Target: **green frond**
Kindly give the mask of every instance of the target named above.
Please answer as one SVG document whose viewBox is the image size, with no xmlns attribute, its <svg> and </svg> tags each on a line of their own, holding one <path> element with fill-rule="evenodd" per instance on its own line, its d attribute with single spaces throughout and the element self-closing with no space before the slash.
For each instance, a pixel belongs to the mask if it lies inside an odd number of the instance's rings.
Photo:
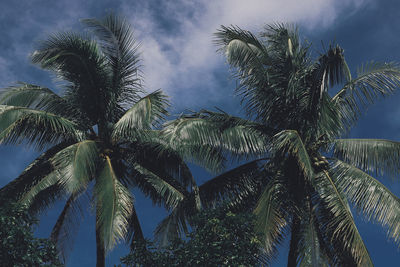
<svg viewBox="0 0 400 267">
<path fill-rule="evenodd" d="M 366 216 L 368 220 L 373 220 L 379 223 L 383 226 L 388 229 L 388 235 L 398 244 L 400 244 L 400 199 L 396 196 L 380 182 L 368 174 L 357 168 L 344 162 L 338 160 L 333 167 L 333 176 L 337 186 L 357 208 L 360 212 Z"/>
<path fill-rule="evenodd" d="M 49 160 L 52 157 L 58 152 L 63 149 L 69 145 L 68 143 L 61 143 L 57 145 L 52 147 L 35 159 L 30 165 L 26 167 L 20 175 L 15 179 L 0 189 L 0 194 L 3 199 L 7 199 L 13 202 L 18 201 L 22 196 L 24 194 L 29 191 L 29 189 L 42 179 L 53 171 L 53 167 Z"/>
<path fill-rule="evenodd" d="M 366 247 L 358 231 L 346 199 L 342 196 L 343 194 L 335 183 L 331 175 L 328 171 L 324 170 L 317 175 L 313 180 L 313 185 L 320 199 L 317 209 L 317 213 L 320 221 L 320 225 L 323 226 L 322 230 L 325 236 L 330 238 L 326 241 L 334 246 L 339 247 L 341 252 L 336 255 L 334 260 L 338 261 L 343 255 L 350 255 L 352 259 L 356 262 L 358 266 L 373 266 L 373 264 Z"/>
<path fill-rule="evenodd" d="M 398 160 L 400 156 L 400 143 L 394 141 L 378 139 L 338 139 L 333 142 L 334 148 L 334 156 L 348 163 L 358 167 L 370 173 L 374 173 L 382 175 L 387 174 L 395 176 L 398 175 L 400 168 L 400 161 Z"/>
<path fill-rule="evenodd" d="M 204 110 L 190 115 L 184 116 L 166 124 L 162 131 L 163 136 L 172 147 L 186 143 L 202 145 L 208 145 L 225 150 L 237 156 L 261 155 L 266 152 L 267 140 L 263 137 L 271 135 L 270 129 L 257 123 L 229 115 L 223 112 L 215 112 Z"/>
<path fill-rule="evenodd" d="M 127 19 L 121 17 L 114 14 L 110 14 L 101 20 L 93 19 L 85 19 L 81 21 L 89 27 L 98 39 L 97 41 L 108 62 L 111 67 L 112 75 L 112 89 L 116 97 L 115 101 L 130 104 L 134 103 L 138 98 L 138 93 L 141 92 L 141 78 L 139 72 L 139 62 L 140 62 L 138 50 L 139 46 L 134 37 L 133 31 Z"/>
<path fill-rule="evenodd" d="M 312 162 L 309 155 L 307 150 L 302 140 L 297 131 L 293 130 L 284 130 L 275 135 L 273 138 L 271 149 L 282 155 L 283 155 L 287 152 L 291 154 L 296 158 L 299 165 L 302 170 L 305 177 L 310 180 L 312 179 L 314 172 L 312 165 Z"/>
<path fill-rule="evenodd" d="M 109 110 L 115 106 L 110 107 L 109 103 L 113 96 L 112 92 L 109 92 L 108 85 L 110 82 L 110 76 L 106 67 L 104 58 L 98 48 L 96 43 L 84 36 L 75 33 L 67 32 L 63 32 L 51 36 L 45 41 L 41 42 L 37 50 L 31 56 L 32 63 L 39 64 L 42 68 L 54 71 L 60 79 L 70 83 L 66 85 L 65 98 L 71 103 L 82 111 L 91 121 L 93 125 L 97 123 L 100 118 L 104 117 Z"/>
<path fill-rule="evenodd" d="M 152 141 L 132 143 L 129 146 L 129 157 L 132 157 L 132 162 L 136 162 L 142 166 L 160 177 L 169 176 L 173 177 L 176 180 L 185 188 L 189 186 L 193 186 L 194 179 L 189 168 L 177 151 L 172 149 L 168 146 L 158 139 L 152 140 Z"/>
<path fill-rule="evenodd" d="M 155 240 L 159 243 L 161 247 L 168 246 L 169 242 L 175 240 L 175 239 L 183 236 L 188 233 L 188 227 L 187 223 L 188 217 L 188 211 L 186 207 L 185 202 L 181 202 L 178 206 L 173 209 L 169 215 L 158 224 L 154 232 Z"/>
<path fill-rule="evenodd" d="M 64 262 L 68 256 L 68 252 L 72 249 L 74 239 L 73 238 L 77 232 L 80 223 L 84 215 L 83 207 L 82 206 L 88 202 L 89 198 L 85 193 L 79 193 L 77 194 L 72 194 L 67 200 L 65 205 L 54 226 L 50 235 L 50 239 L 54 242 L 59 253 Z"/>
<path fill-rule="evenodd" d="M 128 221 L 128 231 L 127 235 L 126 240 L 130 245 L 130 248 L 133 249 L 136 242 L 142 242 L 144 239 L 143 231 L 142 230 L 137 213 L 134 205 L 132 205 L 132 208 L 131 215 Z"/>
<path fill-rule="evenodd" d="M 62 116 L 81 124 L 82 125 L 88 125 L 89 121 L 79 110 L 66 100 L 49 89 L 47 88 L 27 83 L 19 82 L 17 85 L 2 89 L 0 96 L 0 104 L 14 106 L 26 107 L 29 108 L 42 110 Z"/>
<path fill-rule="evenodd" d="M 69 140 L 81 140 L 84 134 L 76 123 L 58 115 L 43 111 L 21 107 L 0 105 L 0 143 L 7 144 L 18 144 L 24 141 L 34 145 L 40 149 L 47 145 Z"/>
<path fill-rule="evenodd" d="M 70 193 L 75 193 L 86 187 L 89 182 L 95 177 L 99 163 L 99 150 L 95 141 L 91 140 L 84 140 L 84 141 L 76 143 L 65 148 L 53 156 L 50 160 L 56 173 L 60 177 L 58 183 Z"/>
<path fill-rule="evenodd" d="M 348 114 L 352 115 L 352 119 L 353 121 L 357 119 L 363 107 L 365 107 L 369 104 L 374 103 L 377 98 L 392 94 L 400 85 L 400 69 L 395 63 L 383 63 L 371 62 L 363 65 L 359 68 L 357 77 L 345 84 L 343 88 L 334 96 L 332 100 L 340 105 Z"/>
<path fill-rule="evenodd" d="M 179 183 L 172 178 L 167 176 L 161 177 L 150 171 L 142 166 L 138 164 L 134 164 L 133 167 L 135 171 L 133 173 L 133 178 L 136 185 L 147 195 L 152 199 L 155 204 L 164 204 L 168 208 L 174 208 L 184 199 L 186 191 Z"/>
<path fill-rule="evenodd" d="M 121 240 L 125 240 L 128 230 L 129 220 L 132 211 L 133 199 L 128 189 L 124 187 L 116 176 L 109 157 L 105 156 L 103 168 L 96 180 L 94 189 L 94 193 L 96 204 L 96 225 L 101 235 L 106 251 L 110 250 Z"/>
<path fill-rule="evenodd" d="M 228 201 L 232 204 L 239 201 L 244 198 L 255 193 L 261 185 L 261 181 L 267 178 L 267 174 L 264 169 L 264 164 L 267 159 L 258 159 L 238 166 L 211 179 L 199 186 L 200 193 L 200 197 L 204 206 L 210 208 L 224 201 Z"/>
<path fill-rule="evenodd" d="M 18 201 L 20 204 L 25 205 L 29 207 L 33 204 L 38 195 L 45 191 L 49 191 L 49 188 L 55 189 L 55 187 L 59 185 L 60 178 L 61 178 L 56 169 L 41 179 L 29 188 L 26 193 L 24 193 L 20 199 Z M 46 202 L 42 204 L 48 204 Z"/>
<path fill-rule="evenodd" d="M 167 97 L 160 91 L 156 91 L 144 97 L 137 102 L 115 123 L 112 135 L 113 139 L 117 140 L 122 139 L 135 140 L 136 135 L 143 134 L 143 130 L 148 130 L 160 124 L 167 114 L 166 108 L 168 105 Z"/>
<path fill-rule="evenodd" d="M 282 211 L 282 191 L 286 190 L 282 188 L 282 184 L 271 181 L 266 186 L 255 207 L 254 212 L 257 217 L 255 227 L 255 231 L 262 234 L 263 247 L 265 251 L 265 255 L 268 259 L 272 259 L 276 255 L 277 251 L 277 245 L 282 241 L 284 228 L 286 227 L 288 223 L 286 220 L 285 215 Z"/>
</svg>

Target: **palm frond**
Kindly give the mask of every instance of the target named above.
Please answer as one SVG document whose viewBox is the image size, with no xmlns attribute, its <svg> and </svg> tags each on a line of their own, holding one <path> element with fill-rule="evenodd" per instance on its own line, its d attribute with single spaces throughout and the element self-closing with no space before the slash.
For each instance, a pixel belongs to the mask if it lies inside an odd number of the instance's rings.
<svg viewBox="0 0 400 267">
<path fill-rule="evenodd" d="M 78 229 L 80 223 L 84 215 L 84 212 L 82 208 L 82 205 L 89 200 L 88 196 L 84 193 L 81 192 L 72 194 L 68 199 L 51 232 L 50 238 L 56 245 L 57 250 L 65 263 L 68 253 L 72 248 L 73 242 L 73 237 Z"/>
<path fill-rule="evenodd" d="M 168 208 L 174 208 L 184 199 L 186 191 L 177 181 L 170 177 L 166 176 L 161 177 L 140 165 L 136 163 L 137 164 L 133 164 L 132 177 L 136 185 L 147 195 L 152 199 L 154 204 L 158 204 L 159 205 L 164 204 Z"/>
<path fill-rule="evenodd" d="M 284 230 L 288 223 L 282 210 L 282 202 L 285 202 L 280 198 L 283 196 L 282 191 L 285 191 L 281 184 L 277 182 L 272 181 L 268 183 L 258 201 L 254 210 L 257 217 L 255 228 L 257 232 L 262 234 L 263 247 L 265 251 L 265 256 L 270 260 L 276 255 L 277 251 L 277 245 L 282 241 Z"/>
<path fill-rule="evenodd" d="M 250 195 L 257 191 L 258 188 L 261 184 L 263 179 L 267 179 L 268 174 L 265 172 L 264 165 L 266 159 L 258 159 L 238 166 L 211 179 L 199 186 L 200 196 L 203 205 L 207 208 L 213 207 L 219 203 L 226 201 L 228 201 L 233 204 Z"/>
<path fill-rule="evenodd" d="M 51 36 L 45 41 L 41 42 L 37 50 L 31 56 L 32 63 L 39 64 L 42 68 L 54 71 L 61 79 L 70 83 L 67 87 L 66 97 L 70 103 L 79 108 L 91 121 L 93 125 L 97 123 L 100 118 L 105 116 L 109 102 L 112 95 L 107 89 L 110 77 L 106 68 L 104 58 L 101 54 L 95 42 L 84 36 L 69 32 L 63 32 Z"/>
<path fill-rule="evenodd" d="M 164 119 L 167 114 L 166 107 L 168 106 L 168 102 L 166 96 L 160 91 L 156 91 L 144 97 L 137 102 L 115 123 L 112 135 L 113 139 L 117 140 L 125 138 L 126 139 L 131 139 L 135 140 L 135 137 L 138 133 L 139 130 L 142 135 L 144 130 L 149 130 L 152 126 L 156 126 Z"/>
<path fill-rule="evenodd" d="M 360 114 L 361 110 L 369 104 L 374 103 L 377 98 L 391 94 L 400 86 L 400 69 L 395 63 L 383 63 L 371 62 L 364 65 L 359 68 L 357 77 L 346 83 L 342 89 L 333 97 L 332 101 L 333 101 L 342 107 L 343 111 L 350 121 L 355 121 Z"/>
<path fill-rule="evenodd" d="M 24 194 L 29 191 L 29 189 L 42 179 L 53 171 L 53 167 L 49 159 L 55 155 L 55 154 L 71 144 L 65 143 L 61 143 L 57 145 L 52 147 L 38 157 L 27 167 L 24 170 L 18 177 L 0 189 L 0 195 L 5 199 L 12 201 L 18 201 L 22 196 Z"/>
<path fill-rule="evenodd" d="M 70 193 L 75 193 L 86 187 L 89 181 L 93 179 L 97 171 L 97 167 L 99 163 L 99 150 L 95 141 L 91 140 L 84 140 L 84 141 L 76 143 L 65 148 L 53 156 L 50 160 L 56 173 L 60 177 L 58 183 Z"/>
<path fill-rule="evenodd" d="M 81 140 L 84 135 L 84 133 L 76 123 L 58 115 L 43 111 L 21 107 L 0 105 L 0 143 L 7 144 L 18 144 L 24 141 L 34 145 L 40 149 L 47 145 L 57 143 L 61 141 L 76 140 Z"/>
<path fill-rule="evenodd" d="M 188 222 L 190 214 L 187 207 L 187 201 L 183 201 L 185 202 L 180 202 L 178 206 L 173 209 L 169 215 L 158 224 L 154 232 L 155 240 L 159 243 L 161 247 L 168 246 L 169 242 L 175 240 L 175 239 L 183 236 L 188 233 Z"/>
<path fill-rule="evenodd" d="M 396 176 L 400 169 L 400 161 L 398 160 L 400 156 L 400 143 L 394 141 L 378 139 L 338 139 L 333 142 L 334 148 L 334 156 L 348 163 L 358 167 L 370 173 L 380 174 L 381 175 L 386 174 Z"/>
<path fill-rule="evenodd" d="M 121 240 L 125 239 L 128 231 L 129 220 L 132 211 L 133 199 L 129 191 L 120 182 L 114 171 L 109 157 L 105 156 L 103 168 L 96 181 L 94 189 L 94 193 L 96 204 L 96 226 L 103 240 L 106 251 L 110 250 Z"/>
<path fill-rule="evenodd" d="M 136 242 L 141 242 L 145 239 L 143 233 L 135 207 L 132 205 L 131 217 L 129 218 L 128 223 L 129 223 L 128 228 L 128 232 L 127 234 L 126 241 L 130 244 L 130 248 L 133 250 Z"/>
<path fill-rule="evenodd" d="M 271 135 L 271 129 L 262 125 L 236 117 L 227 114 L 223 112 L 215 112 L 204 110 L 199 112 L 184 116 L 166 124 L 162 132 L 163 136 L 172 146 L 190 142 L 190 144 L 207 145 L 223 149 L 238 156 L 257 155 L 261 155 L 266 152 L 267 140 L 262 136 Z"/>
<path fill-rule="evenodd" d="M 98 38 L 98 42 L 112 69 L 112 89 L 116 97 L 113 101 L 120 102 L 124 102 L 127 104 L 133 104 L 138 98 L 138 93 L 141 92 L 141 81 L 139 73 L 139 55 L 138 50 L 139 46 L 134 37 L 133 31 L 127 20 L 119 16 L 112 14 L 110 14 L 101 20 L 93 19 L 85 19 L 81 21 L 89 27 Z"/>
<path fill-rule="evenodd" d="M 337 186 L 356 207 L 356 208 L 370 220 L 372 219 L 388 229 L 388 235 L 398 244 L 400 244 L 400 199 L 396 196 L 380 182 L 361 170 L 349 164 L 338 160 L 333 167 L 333 173 L 334 181 Z"/>
<path fill-rule="evenodd" d="M 341 257 L 348 255 L 360 266 L 373 266 L 373 264 L 367 249 L 358 231 L 346 199 L 341 195 L 343 194 L 334 182 L 331 174 L 324 170 L 313 179 L 314 190 L 315 189 L 320 200 L 318 206 L 316 206 L 317 212 L 321 226 L 321 228 L 325 236 L 329 237 L 328 242 L 340 250 L 340 252 L 335 254 L 333 261 L 335 264 L 339 262 Z"/>
<path fill-rule="evenodd" d="M 293 130 L 283 130 L 274 136 L 274 140 L 272 142 L 272 148 L 278 153 L 282 155 L 289 153 L 293 155 L 297 160 L 298 164 L 303 172 L 304 176 L 310 180 L 312 179 L 314 171 L 313 172 L 312 162 L 310 158 L 309 154 L 300 136 L 297 131 Z"/>
<path fill-rule="evenodd" d="M 29 108 L 42 110 L 65 117 L 83 125 L 88 125 L 88 119 L 75 107 L 48 88 L 26 83 L 20 82 L 17 85 L 2 89 L 0 96 L 0 104 L 4 105 L 25 107 Z"/>
</svg>

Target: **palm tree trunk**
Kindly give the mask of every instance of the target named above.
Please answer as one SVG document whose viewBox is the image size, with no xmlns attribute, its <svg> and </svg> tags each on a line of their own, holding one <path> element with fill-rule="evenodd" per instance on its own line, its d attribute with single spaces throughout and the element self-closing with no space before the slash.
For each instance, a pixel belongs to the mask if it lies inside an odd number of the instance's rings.
<svg viewBox="0 0 400 267">
<path fill-rule="evenodd" d="M 288 256 L 288 267 L 296 267 L 297 263 L 297 257 L 298 243 L 299 235 L 298 237 L 299 231 L 300 222 L 299 219 L 296 215 L 293 219 L 292 225 L 291 228 L 291 233 L 290 248 Z"/>
<path fill-rule="evenodd" d="M 96 267 L 105 267 L 105 254 L 104 243 L 97 225 L 96 226 L 96 257 L 97 255 Z"/>
</svg>

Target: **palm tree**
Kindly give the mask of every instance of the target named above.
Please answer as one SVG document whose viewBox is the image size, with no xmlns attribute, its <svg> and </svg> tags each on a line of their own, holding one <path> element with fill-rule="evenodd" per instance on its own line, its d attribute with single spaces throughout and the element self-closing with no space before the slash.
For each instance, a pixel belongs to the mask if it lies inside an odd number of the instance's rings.
<svg viewBox="0 0 400 267">
<path fill-rule="evenodd" d="M 372 266 L 372 260 L 355 224 L 350 205 L 367 218 L 380 224 L 386 228 L 389 236 L 398 243 L 400 239 L 400 199 L 372 176 L 383 173 L 397 176 L 399 168 L 400 143 L 391 141 L 374 139 L 343 139 L 367 105 L 379 97 L 392 93 L 400 84 L 400 69 L 395 63 L 367 63 L 359 69 L 357 76 L 353 78 L 345 61 L 343 49 L 333 44 L 313 61 L 310 51 L 310 45 L 301 41 L 297 29 L 292 25 L 267 25 L 259 38 L 249 32 L 236 27 L 224 27 L 216 33 L 216 42 L 225 56 L 239 82 L 236 91 L 241 98 L 248 119 L 231 116 L 221 111 L 215 112 L 205 110 L 181 117 L 167 125 L 162 132 L 171 146 L 187 142 L 212 145 L 231 155 L 232 160 L 247 158 L 247 162 L 208 181 L 199 187 L 199 195 L 205 208 L 222 202 L 229 203 L 235 210 L 252 209 L 257 216 L 257 230 L 263 233 L 265 254 L 271 259 L 276 253 L 278 244 L 286 237 L 290 237 L 290 247 L 287 266 Z M 170 235 L 179 233 L 195 211 L 193 207 L 193 197 L 190 193 L 158 227 L 158 234 Z"/>
<path fill-rule="evenodd" d="M 19 177 L 1 189 L 1 194 L 7 198 L 16 200 L 28 206 L 32 214 L 41 211 L 57 200 L 65 197 L 66 203 L 50 235 L 63 255 L 71 244 L 74 228 L 84 213 L 81 207 L 90 201 L 96 215 L 97 266 L 105 266 L 105 254 L 119 241 L 124 239 L 133 242 L 144 238 L 136 212 L 131 188 L 138 187 L 157 204 L 173 209 L 190 191 L 188 187 L 196 188 L 195 182 L 183 158 L 203 163 L 211 169 L 218 166 L 222 157 L 218 150 L 208 146 L 175 146 L 175 151 L 160 138 L 159 125 L 167 114 L 168 99 L 161 91 L 156 91 L 143 97 L 139 67 L 138 47 L 129 24 L 123 19 L 111 14 L 101 20 L 91 19 L 82 20 L 84 24 L 91 29 L 93 36 L 67 32 L 51 35 L 31 56 L 32 62 L 47 70 L 53 71 L 61 82 L 63 92 L 61 96 L 49 89 L 35 85 L 24 83 L 4 89 L 0 97 L 0 143 L 5 144 L 24 144 L 31 145 L 45 152 L 29 165 Z"/>
</svg>

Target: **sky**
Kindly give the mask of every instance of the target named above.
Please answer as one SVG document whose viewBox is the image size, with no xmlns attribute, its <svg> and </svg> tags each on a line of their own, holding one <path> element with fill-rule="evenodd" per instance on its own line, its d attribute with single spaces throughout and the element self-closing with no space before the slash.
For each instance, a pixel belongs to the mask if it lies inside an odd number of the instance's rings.
<svg viewBox="0 0 400 267">
<path fill-rule="evenodd" d="M 346 58 L 354 75 L 361 64 L 372 61 L 386 62 L 393 61 L 400 62 L 400 17 L 398 13 L 400 2 L 393 0 L 249 0 L 190 1 L 186 0 L 165 1 L 91 0 L 82 1 L 72 0 L 21 0 L 15 1 L 0 0 L 0 88 L 7 87 L 18 81 L 22 81 L 48 87 L 59 93 L 57 83 L 49 72 L 41 70 L 29 62 L 29 54 L 33 52 L 39 41 L 45 39 L 49 34 L 61 31 L 82 31 L 79 19 L 105 16 L 110 11 L 124 16 L 132 23 L 137 39 L 141 44 L 142 66 L 146 90 L 153 91 L 161 88 L 169 95 L 172 103 L 171 114 L 175 115 L 190 110 L 218 107 L 232 114 L 241 115 L 238 98 L 234 96 L 235 83 L 223 56 L 216 52 L 217 47 L 213 43 L 213 34 L 223 25 L 234 25 L 258 33 L 266 23 L 285 22 L 297 24 L 303 37 L 312 43 L 315 55 L 324 50 L 322 46 L 334 41 L 344 48 Z M 388 139 L 400 141 L 400 93 L 380 101 L 371 107 L 350 134 L 351 137 Z M 356 220 L 361 234 L 376 266 L 396 266 L 400 260 L 400 255 L 396 244 L 386 238 L 385 230 L 356 216 Z M 70 254 L 67 266 L 95 266 L 94 216 L 86 216 L 77 230 L 75 245 Z M 40 152 L 21 146 L 0 146 L 0 186 L 3 186 L 16 177 Z M 154 208 L 139 192 L 135 192 L 137 210 L 146 236 L 151 238 L 153 229 L 166 213 L 161 208 Z M 59 202 L 41 218 L 41 223 L 36 232 L 40 236 L 47 237 L 60 211 L 61 206 Z M 129 251 L 122 243 L 107 256 L 107 266 L 113 266 Z M 192 172 L 200 184 L 213 176 L 192 165 Z M 400 178 L 382 180 L 394 193 L 400 196 Z M 287 244 L 283 244 L 280 255 L 272 266 L 286 266 Z"/>
</svg>

